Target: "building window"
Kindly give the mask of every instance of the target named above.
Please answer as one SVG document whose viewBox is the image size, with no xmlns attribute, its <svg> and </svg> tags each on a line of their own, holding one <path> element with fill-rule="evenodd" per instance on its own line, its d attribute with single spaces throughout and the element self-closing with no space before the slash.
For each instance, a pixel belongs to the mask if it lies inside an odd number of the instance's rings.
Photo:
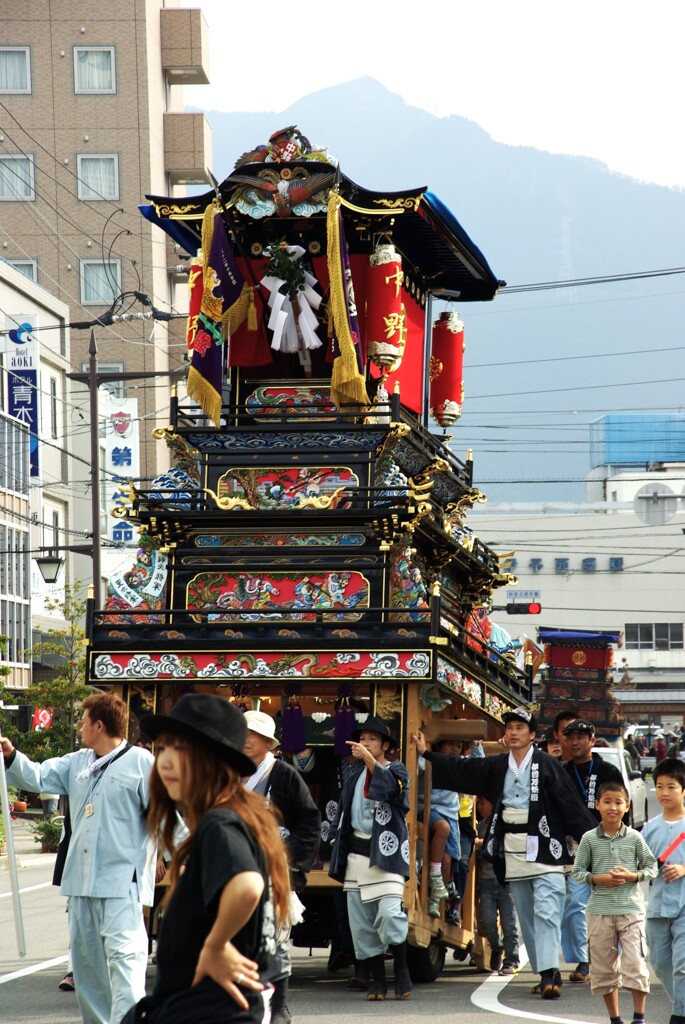
<svg viewBox="0 0 685 1024">
<path fill-rule="evenodd" d="M 27 200 L 35 200 L 34 179 L 34 165 L 32 156 L 11 154 L 0 156 L 0 200 L 8 201 Z"/>
<path fill-rule="evenodd" d="M 98 260 L 81 260 L 81 301 L 83 305 L 93 304 L 108 305 L 121 293 L 121 266 L 119 260 L 102 261 Z"/>
<path fill-rule="evenodd" d="M 684 635 L 682 623 L 627 623 L 625 629 L 625 649 L 642 650 L 684 650 Z"/>
<path fill-rule="evenodd" d="M 115 54 L 114 47 L 74 47 L 74 72 L 75 90 L 76 94 L 91 93 L 102 93 L 111 94 L 116 91 L 115 64 Z"/>
<path fill-rule="evenodd" d="M 683 650 L 683 623 L 655 623 L 654 628 L 655 649 L 660 650 Z"/>
<path fill-rule="evenodd" d="M 62 527 L 62 517 L 59 509 L 54 506 L 44 502 L 42 508 L 42 547 L 52 550 L 60 546 Z"/>
<path fill-rule="evenodd" d="M 58 406 L 57 379 L 51 376 L 50 381 L 50 416 L 51 436 L 54 440 L 58 438 Z"/>
<path fill-rule="evenodd" d="M 119 192 L 118 156 L 114 154 L 78 155 L 77 156 L 78 198 L 86 201 L 109 200 L 119 200 Z"/>
<path fill-rule="evenodd" d="M 0 47 L 0 93 L 5 94 L 9 93 L 13 94 L 20 93 L 27 94 L 31 92 L 30 52 L 28 47 Z"/>
<path fill-rule="evenodd" d="M 15 259 L 9 261 L 13 267 L 28 279 L 34 282 L 37 282 L 37 261 L 33 260 L 13 260 Z"/>
<path fill-rule="evenodd" d="M 118 380 L 104 381 L 98 386 L 102 389 L 107 391 L 112 395 L 118 398 L 126 398 L 124 385 L 124 381 Z M 124 362 L 110 363 L 98 361 L 98 371 L 101 373 L 124 373 Z M 84 373 L 89 372 L 89 363 L 82 363 L 81 368 Z"/>
</svg>

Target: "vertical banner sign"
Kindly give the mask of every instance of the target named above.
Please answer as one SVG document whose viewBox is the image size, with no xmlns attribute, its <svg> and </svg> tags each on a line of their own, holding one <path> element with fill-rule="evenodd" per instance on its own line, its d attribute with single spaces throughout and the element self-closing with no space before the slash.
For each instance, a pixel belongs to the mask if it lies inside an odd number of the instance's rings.
<svg viewBox="0 0 685 1024">
<path fill-rule="evenodd" d="M 5 341 L 8 401 L 8 413 L 24 423 L 30 432 L 30 477 L 39 477 L 39 437 L 40 433 L 39 410 L 39 345 L 35 332 L 37 328 L 37 316 L 33 314 L 5 314 Z"/>
<path fill-rule="evenodd" d="M 138 479 L 140 475 L 138 400 L 134 398 L 119 399 L 113 398 L 101 407 L 101 416 L 104 423 L 105 456 L 104 471 L 105 506 L 107 515 L 106 534 L 110 540 L 133 544 L 136 538 L 134 530 L 129 521 L 116 518 L 111 514 L 113 510 L 128 495 L 128 481 Z"/>
</svg>

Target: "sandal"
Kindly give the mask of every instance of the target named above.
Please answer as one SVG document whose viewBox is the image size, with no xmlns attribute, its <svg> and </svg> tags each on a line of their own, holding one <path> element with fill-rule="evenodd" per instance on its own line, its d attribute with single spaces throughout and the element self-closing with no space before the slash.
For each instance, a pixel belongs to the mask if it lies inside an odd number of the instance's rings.
<svg viewBox="0 0 685 1024">
<path fill-rule="evenodd" d="M 569 975 L 569 981 L 573 983 L 587 983 L 589 980 L 589 963 L 585 962 L 578 964 L 577 968 Z"/>
<path fill-rule="evenodd" d="M 540 994 L 543 999 L 549 1000 L 561 998 L 561 976 L 559 971 L 554 969 L 549 969 L 541 973 Z"/>
</svg>

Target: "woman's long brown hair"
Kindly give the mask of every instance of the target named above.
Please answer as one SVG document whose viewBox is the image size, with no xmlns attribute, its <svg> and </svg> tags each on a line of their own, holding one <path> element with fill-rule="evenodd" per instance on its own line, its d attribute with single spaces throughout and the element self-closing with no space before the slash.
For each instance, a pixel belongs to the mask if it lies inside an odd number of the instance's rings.
<svg viewBox="0 0 685 1024">
<path fill-rule="evenodd" d="M 150 801 L 147 819 L 148 829 L 155 840 L 172 854 L 168 900 L 176 885 L 200 821 L 207 812 L 218 807 L 228 807 L 241 817 L 254 837 L 266 860 L 277 917 L 282 922 L 286 921 L 289 910 L 289 871 L 285 847 L 279 832 L 275 816 L 262 797 L 246 789 L 239 774 L 210 747 L 203 747 L 187 736 L 160 735 L 157 744 L 175 746 L 182 742 L 184 766 L 182 784 L 183 816 L 191 834 L 177 847 L 174 842 L 174 832 L 177 824 L 175 803 L 170 797 L 158 774 L 156 759 L 152 769 L 149 782 Z"/>
</svg>

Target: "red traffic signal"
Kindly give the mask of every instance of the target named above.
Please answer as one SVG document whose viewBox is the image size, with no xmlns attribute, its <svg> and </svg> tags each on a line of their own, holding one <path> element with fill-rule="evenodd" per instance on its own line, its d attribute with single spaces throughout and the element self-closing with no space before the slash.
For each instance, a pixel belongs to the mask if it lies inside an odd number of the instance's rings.
<svg viewBox="0 0 685 1024">
<path fill-rule="evenodd" d="M 510 603 L 506 604 L 505 609 L 508 614 L 537 615 L 541 613 L 542 607 L 540 602 L 527 602 L 525 603 Z"/>
</svg>

